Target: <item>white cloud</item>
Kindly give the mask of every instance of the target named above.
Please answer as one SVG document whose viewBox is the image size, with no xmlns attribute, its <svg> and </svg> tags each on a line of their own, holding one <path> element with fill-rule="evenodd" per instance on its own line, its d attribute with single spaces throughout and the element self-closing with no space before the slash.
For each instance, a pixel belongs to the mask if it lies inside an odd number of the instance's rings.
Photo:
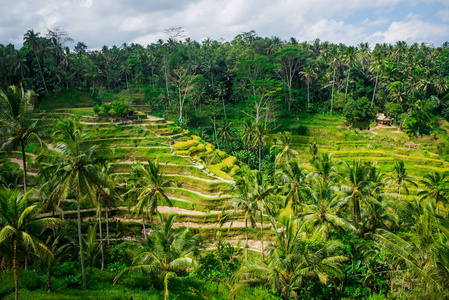
<svg viewBox="0 0 449 300">
<path fill-rule="evenodd" d="M 408 4 L 435 2 L 440 6 L 439 18 L 444 21 L 449 21 L 449 10 L 442 4 L 449 0 L 380 0 L 376 1 L 354 0 L 279 0 L 275 1 L 267 0 L 145 0 L 43 0 L 39 1 L 23 0 L 5 1 L 0 12 L 0 43 L 13 42 L 20 46 L 23 35 L 30 28 L 45 34 L 46 28 L 59 27 L 64 29 L 77 41 L 84 41 L 89 47 L 96 48 L 103 46 L 141 41 L 146 44 L 167 38 L 164 32 L 165 28 L 182 26 L 191 38 L 199 41 L 205 38 L 232 40 L 237 34 L 254 29 L 260 36 L 278 36 L 284 39 L 295 37 L 301 41 L 319 38 L 325 40 L 354 44 L 369 40 L 384 41 L 393 41 L 397 37 L 413 41 L 417 39 L 438 42 L 445 38 L 437 27 L 441 25 L 436 22 L 430 25 L 417 19 L 395 20 L 386 31 L 371 32 L 375 26 L 388 26 L 389 21 L 378 12 L 409 9 Z M 426 31 L 413 27 L 421 25 L 426 26 Z"/>
<path fill-rule="evenodd" d="M 383 32 L 379 31 L 372 34 L 369 38 L 373 43 L 394 43 L 397 41 L 406 41 L 407 43 L 422 42 L 431 42 L 435 40 L 441 40 L 447 37 L 447 33 L 449 29 L 449 26 L 436 23 L 431 23 L 423 21 L 417 17 L 410 14 L 405 20 L 398 22 L 393 22 L 386 31 Z"/>
</svg>

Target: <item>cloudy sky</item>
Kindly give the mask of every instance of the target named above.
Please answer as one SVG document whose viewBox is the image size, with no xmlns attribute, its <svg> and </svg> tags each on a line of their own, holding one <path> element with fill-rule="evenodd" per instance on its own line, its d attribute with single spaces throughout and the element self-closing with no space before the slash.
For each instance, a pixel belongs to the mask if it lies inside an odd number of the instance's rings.
<svg viewBox="0 0 449 300">
<path fill-rule="evenodd" d="M 410 44 L 416 42 L 429 42 L 437 46 L 449 40 L 449 0 L 249 0 L 58 0 L 0 0 L 0 44 L 14 43 L 17 47 L 22 45 L 23 34 L 31 28 L 44 35 L 49 27 L 64 29 L 76 42 L 81 41 L 94 50 L 104 45 L 110 46 L 133 42 L 145 45 L 155 42 L 159 39 L 166 39 L 165 29 L 172 27 L 182 27 L 185 31 L 185 35 L 195 40 L 200 41 L 206 38 L 231 40 L 239 33 L 255 30 L 258 35 L 264 37 L 277 36 L 284 40 L 294 37 L 300 41 L 308 41 L 318 38 L 323 41 L 356 45 L 361 42 L 378 43 L 394 43 L 399 40 L 403 40 Z"/>
</svg>

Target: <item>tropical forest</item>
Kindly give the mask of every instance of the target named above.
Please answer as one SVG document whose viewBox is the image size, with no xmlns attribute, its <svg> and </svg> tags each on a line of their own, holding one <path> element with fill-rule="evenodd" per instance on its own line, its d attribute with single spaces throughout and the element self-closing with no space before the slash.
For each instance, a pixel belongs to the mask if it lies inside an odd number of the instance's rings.
<svg viewBox="0 0 449 300">
<path fill-rule="evenodd" d="M 437 47 L 426 43 L 336 44 L 318 39 L 300 42 L 293 38 L 261 37 L 254 31 L 242 32 L 229 41 L 209 39 L 195 41 L 185 35 L 182 27 L 166 29 L 166 37 L 146 46 L 134 43 L 91 49 L 81 41 L 73 41 L 68 32 L 56 27 L 41 33 L 31 29 L 23 33 L 23 46 L 0 44 L 0 299 L 255 299 L 449 299 L 449 41 Z"/>
</svg>

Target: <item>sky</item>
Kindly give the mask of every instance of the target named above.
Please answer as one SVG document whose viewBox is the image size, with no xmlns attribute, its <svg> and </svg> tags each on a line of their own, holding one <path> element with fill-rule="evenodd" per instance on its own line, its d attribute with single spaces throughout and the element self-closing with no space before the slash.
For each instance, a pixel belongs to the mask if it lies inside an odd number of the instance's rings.
<svg viewBox="0 0 449 300">
<path fill-rule="evenodd" d="M 72 47 L 78 42 L 83 42 L 91 49 L 99 49 L 104 45 L 109 46 L 136 43 L 146 46 L 160 39 L 167 40 L 166 28 L 183 27 L 185 36 L 194 40 L 201 41 L 207 38 L 230 41 L 238 34 L 254 30 L 258 36 L 265 37 L 277 36 L 284 40 L 294 37 L 300 42 L 318 39 L 352 46 L 367 42 L 372 46 L 378 43 L 395 43 L 400 40 L 411 44 L 415 42 L 428 42 L 437 47 L 449 39 L 449 0 L 280 0 L 92 0 L 0 0 L 0 44 L 12 43 L 18 47 L 22 46 L 24 32 L 31 29 L 45 36 L 48 29 L 58 28 L 67 32 L 75 42 L 66 46 Z"/>
</svg>

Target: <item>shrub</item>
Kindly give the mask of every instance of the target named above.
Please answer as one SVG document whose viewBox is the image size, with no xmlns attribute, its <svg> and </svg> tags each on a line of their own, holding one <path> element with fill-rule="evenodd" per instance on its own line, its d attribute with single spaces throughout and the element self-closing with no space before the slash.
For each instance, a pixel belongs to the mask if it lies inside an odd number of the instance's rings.
<svg viewBox="0 0 449 300">
<path fill-rule="evenodd" d="M 36 271 L 32 270 L 34 271 L 26 271 L 21 274 L 20 281 L 20 286 L 25 288 L 31 291 L 38 289 L 43 286 L 45 286 L 41 278 Z"/>
<path fill-rule="evenodd" d="M 101 108 L 104 113 L 107 114 L 109 113 L 112 107 L 111 104 L 103 103 L 105 104 L 102 104 Z"/>
<path fill-rule="evenodd" d="M 97 114 L 100 112 L 100 107 L 97 105 L 96 104 L 93 108 L 94 113 Z"/>
<path fill-rule="evenodd" d="M 123 101 L 116 101 L 112 102 L 112 108 L 115 114 L 121 117 L 125 117 L 128 111 L 129 104 L 127 102 Z"/>
</svg>

